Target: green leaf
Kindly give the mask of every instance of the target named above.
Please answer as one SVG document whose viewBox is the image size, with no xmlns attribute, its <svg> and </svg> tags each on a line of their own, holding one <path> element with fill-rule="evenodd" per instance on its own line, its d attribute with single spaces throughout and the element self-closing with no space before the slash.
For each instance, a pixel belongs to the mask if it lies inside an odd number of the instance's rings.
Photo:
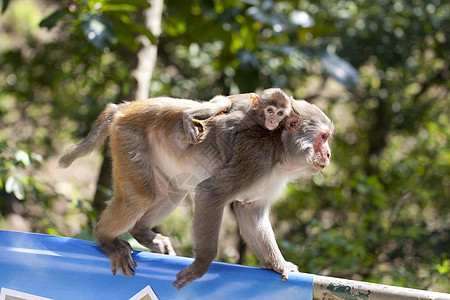
<svg viewBox="0 0 450 300">
<path fill-rule="evenodd" d="M 153 44 L 157 44 L 158 42 L 157 38 L 155 37 L 149 29 L 144 26 L 138 25 L 134 26 L 133 27 L 133 28 L 136 32 L 146 36 L 150 41 Z"/>
<path fill-rule="evenodd" d="M 58 21 L 65 15 L 69 12 L 68 11 L 67 9 L 60 9 L 55 11 L 47 17 L 42 20 L 39 24 L 40 27 L 45 27 L 49 29 L 50 29 L 55 26 Z"/>
<path fill-rule="evenodd" d="M 13 193 L 17 199 L 22 200 L 25 198 L 25 194 L 23 184 L 16 178 L 12 176 L 10 176 L 7 180 L 5 186 L 5 191 L 8 193 Z"/>
<path fill-rule="evenodd" d="M 90 43 L 98 49 L 102 50 L 106 47 L 112 44 L 117 44 L 118 38 L 114 35 L 112 26 L 110 24 L 106 19 L 98 16 L 92 15 L 87 15 L 84 19 L 81 25 L 84 34 L 89 43 Z"/>
<path fill-rule="evenodd" d="M 7 180 L 5 186 L 5 190 L 7 193 L 11 193 L 13 190 L 14 181 L 17 180 L 14 177 L 10 176 Z"/>
<path fill-rule="evenodd" d="M 135 6 L 127 4 L 106 4 L 102 6 L 102 11 L 121 11 L 134 12 L 138 10 L 139 8 Z"/>
<path fill-rule="evenodd" d="M 441 274 L 443 275 L 444 274 L 450 273 L 450 259 L 444 259 L 441 264 L 436 266 L 437 271 Z"/>
<path fill-rule="evenodd" d="M 2 0 L 2 11 L 0 12 L 4 13 L 6 10 L 9 4 L 10 0 Z"/>
<path fill-rule="evenodd" d="M 146 0 L 106 0 L 104 1 L 105 5 L 115 5 L 134 6 L 140 8 L 146 8 L 150 7 L 150 3 Z"/>
<path fill-rule="evenodd" d="M 13 191 L 16 198 L 20 200 L 24 200 L 25 198 L 25 193 L 23 185 L 20 181 L 17 181 L 15 185 L 14 184 L 14 189 Z"/>
<path fill-rule="evenodd" d="M 29 155 L 25 151 L 21 150 L 19 150 L 15 152 L 15 155 L 16 161 L 20 162 L 25 166 L 29 166 L 31 163 Z"/>
<path fill-rule="evenodd" d="M 61 235 L 59 231 L 56 229 L 52 227 L 50 227 L 46 229 L 46 233 L 52 235 Z"/>
<path fill-rule="evenodd" d="M 7 142 L 4 140 L 0 140 L 0 154 L 4 152 L 6 148 L 7 149 L 8 147 Z"/>
<path fill-rule="evenodd" d="M 341 58 L 334 54 L 325 52 L 320 55 L 320 61 L 325 71 L 343 85 L 348 88 L 351 88 L 358 84 L 360 80 L 358 71 L 350 64 Z"/>
<path fill-rule="evenodd" d="M 300 27 L 307 28 L 313 27 L 316 23 L 313 17 L 305 11 L 294 10 L 290 15 L 289 18 L 292 24 L 293 24 Z"/>
<path fill-rule="evenodd" d="M 34 153 L 32 153 L 31 156 L 32 159 L 40 163 L 44 162 L 43 161 L 43 157 L 41 155 Z"/>
</svg>

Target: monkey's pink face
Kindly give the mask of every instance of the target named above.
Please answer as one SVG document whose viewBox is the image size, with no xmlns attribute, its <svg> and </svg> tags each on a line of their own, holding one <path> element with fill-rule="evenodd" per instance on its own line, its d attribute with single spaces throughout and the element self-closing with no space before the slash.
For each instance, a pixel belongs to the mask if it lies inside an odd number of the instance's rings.
<svg viewBox="0 0 450 300">
<path fill-rule="evenodd" d="M 314 142 L 314 148 L 315 156 L 313 161 L 313 165 L 317 170 L 322 171 L 330 162 L 331 152 L 330 148 L 328 144 L 328 139 L 330 138 L 331 134 L 330 132 L 322 132 L 317 135 L 317 136 Z"/>
<path fill-rule="evenodd" d="M 284 108 L 280 108 L 275 106 L 269 105 L 264 110 L 265 122 L 265 126 L 268 130 L 272 130 L 276 129 L 279 125 L 279 124 L 287 115 L 286 109 Z"/>
</svg>

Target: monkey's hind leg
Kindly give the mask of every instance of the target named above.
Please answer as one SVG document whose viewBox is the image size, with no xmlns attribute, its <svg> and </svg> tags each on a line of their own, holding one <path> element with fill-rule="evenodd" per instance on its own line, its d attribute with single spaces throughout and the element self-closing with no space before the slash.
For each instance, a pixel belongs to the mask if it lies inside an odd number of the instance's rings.
<svg viewBox="0 0 450 300">
<path fill-rule="evenodd" d="M 110 204 L 102 213 L 95 229 L 94 234 L 98 240 L 101 250 L 110 258 L 111 270 L 112 274 L 115 275 L 117 268 L 121 274 L 126 276 L 130 275 L 134 275 L 135 263 L 131 256 L 132 249 L 128 242 L 125 241 L 118 237 L 118 236 L 131 228 L 141 218 L 145 211 L 145 209 L 141 209 L 124 205 L 124 201 L 119 201 L 117 198 L 113 197 Z"/>
<path fill-rule="evenodd" d="M 155 197 L 145 213 L 136 223 L 133 228 L 128 232 L 141 244 L 154 252 L 171 255 L 176 255 L 176 253 L 169 238 L 157 233 L 153 232 L 150 228 L 160 223 L 170 216 L 182 199 L 186 197 L 187 193 L 180 190 L 180 188 L 171 183 L 163 173 L 156 167 L 154 167 L 153 172 L 155 183 Z"/>
<path fill-rule="evenodd" d="M 158 253 L 170 255 L 177 255 L 173 247 L 169 238 L 161 234 L 153 232 L 150 228 L 161 222 L 168 215 L 172 212 L 175 207 L 173 207 L 168 203 L 160 203 L 157 201 L 155 201 L 146 212 L 142 218 L 137 222 L 133 228 L 129 230 L 130 234 L 142 245 L 146 247 L 152 251 Z"/>
<path fill-rule="evenodd" d="M 177 255 L 173 247 L 169 238 L 163 235 L 156 233 L 148 228 L 150 227 L 146 221 L 146 216 L 144 216 L 142 220 L 137 223 L 129 232 L 140 244 L 146 247 L 152 251 L 158 253 L 170 255 Z M 153 213 L 149 210 L 146 214 L 150 215 Z"/>
</svg>

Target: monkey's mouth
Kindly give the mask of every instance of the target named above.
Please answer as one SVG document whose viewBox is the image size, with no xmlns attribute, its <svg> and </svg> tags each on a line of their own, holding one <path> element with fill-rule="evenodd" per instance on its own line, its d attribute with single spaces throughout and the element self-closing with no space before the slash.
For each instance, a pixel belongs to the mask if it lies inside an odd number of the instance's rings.
<svg viewBox="0 0 450 300">
<path fill-rule="evenodd" d="M 320 171 L 324 169 L 326 166 L 327 165 L 320 164 L 316 162 L 314 162 L 313 165 L 316 169 Z"/>
<path fill-rule="evenodd" d="M 265 125 L 267 129 L 271 131 L 277 128 L 279 126 L 277 125 L 271 124 L 267 124 Z"/>
</svg>

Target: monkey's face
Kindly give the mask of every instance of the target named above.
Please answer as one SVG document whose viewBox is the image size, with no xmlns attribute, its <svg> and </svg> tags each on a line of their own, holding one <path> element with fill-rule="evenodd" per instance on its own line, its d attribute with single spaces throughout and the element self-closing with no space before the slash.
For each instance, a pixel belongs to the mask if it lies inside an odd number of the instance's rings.
<svg viewBox="0 0 450 300">
<path fill-rule="evenodd" d="M 264 110 L 264 118 L 265 122 L 264 123 L 265 127 L 269 130 L 273 130 L 277 128 L 282 120 L 287 116 L 286 108 L 276 107 L 277 106 L 268 105 Z"/>
<path fill-rule="evenodd" d="M 293 103 L 295 113 L 287 119 L 286 124 L 287 130 L 285 135 L 288 141 L 292 141 L 288 145 L 288 152 L 293 153 L 296 157 L 297 162 L 301 165 L 301 162 L 308 164 L 309 173 L 316 174 L 322 171 L 326 166 L 330 164 L 331 152 L 328 141 L 332 135 L 334 130 L 334 126 L 330 119 L 316 106 L 302 100 L 295 100 Z"/>
<path fill-rule="evenodd" d="M 320 132 L 316 137 L 314 143 L 313 150 L 314 148 L 314 157 L 312 163 L 313 167 L 319 171 L 322 171 L 330 162 L 331 152 L 330 148 L 328 144 L 328 140 L 331 135 L 331 131 L 323 131 L 325 132 Z"/>
</svg>

